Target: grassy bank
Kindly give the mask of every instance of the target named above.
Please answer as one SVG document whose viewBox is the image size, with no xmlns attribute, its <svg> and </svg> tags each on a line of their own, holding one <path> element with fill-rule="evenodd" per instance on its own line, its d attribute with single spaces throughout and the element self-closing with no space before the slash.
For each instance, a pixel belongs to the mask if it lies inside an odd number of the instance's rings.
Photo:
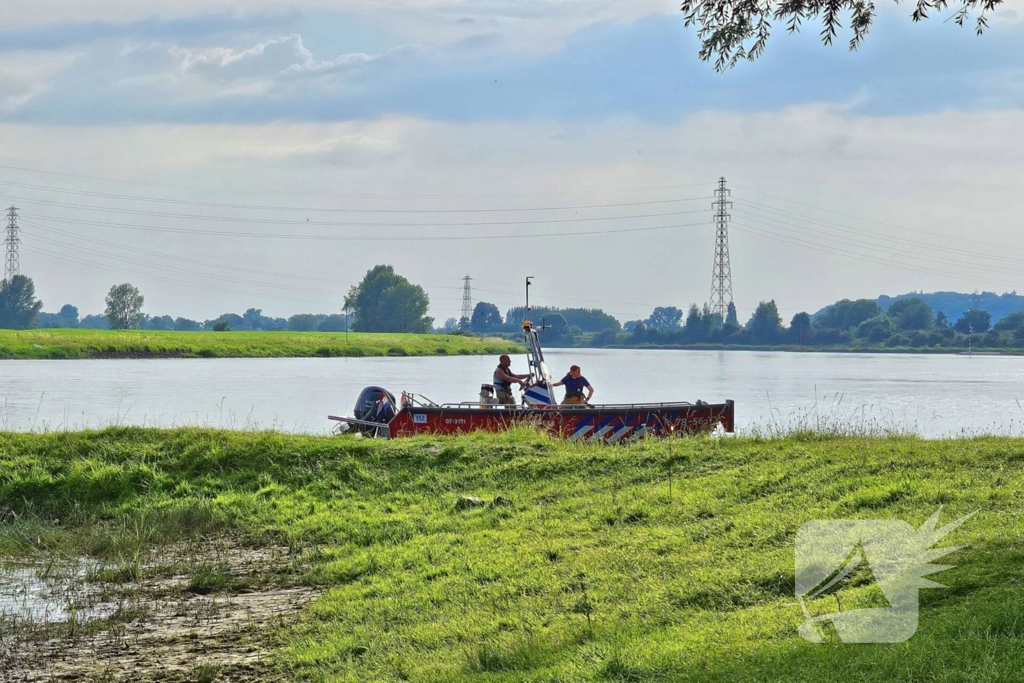
<svg viewBox="0 0 1024 683">
<path fill-rule="evenodd" d="M 134 330 L 114 331 L 73 329 L 47 330 L 0 330 L 0 359 L 150 358 L 285 357 L 328 357 L 465 355 L 506 353 L 519 349 L 518 345 L 501 339 L 451 335 L 386 334 L 349 333 L 347 342 L 345 333 L 285 332 L 171 332 Z"/>
<path fill-rule="evenodd" d="M 324 589 L 296 626 L 283 627 L 277 659 L 288 680 L 399 681 L 870 681 L 1016 681 L 1024 665 L 1024 519 L 1024 441 L 1005 438 L 939 441 L 798 436 L 773 440 L 692 438 L 617 446 L 567 444 L 526 430 L 502 435 L 381 442 L 357 439 L 191 430 L 112 429 L 100 432 L 0 436 L 0 546 L 6 556 L 43 552 L 108 552 L 117 535 L 149 528 L 149 541 L 229 530 L 250 543 L 316 548 L 315 561 L 300 580 Z M 955 568 L 931 577 L 950 588 L 921 590 L 920 630 L 908 642 L 892 645 L 811 644 L 796 635 L 802 613 L 794 604 L 794 534 L 808 520 L 826 518 L 898 518 L 919 526 L 942 505 L 942 523 L 977 510 L 977 515 L 939 545 L 970 545 L 945 560 Z M 841 593 L 842 609 L 877 605 L 872 585 L 860 577 Z"/>
</svg>

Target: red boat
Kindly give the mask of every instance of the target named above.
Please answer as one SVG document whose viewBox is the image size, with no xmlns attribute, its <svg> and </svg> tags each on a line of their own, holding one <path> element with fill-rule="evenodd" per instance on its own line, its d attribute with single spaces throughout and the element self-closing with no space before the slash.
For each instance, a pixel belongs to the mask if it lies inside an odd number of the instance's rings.
<svg viewBox="0 0 1024 683">
<path fill-rule="evenodd" d="M 641 403 L 608 405 L 557 405 L 551 390 L 552 381 L 543 356 L 537 328 L 527 321 L 523 324 L 530 375 L 522 394 L 522 406 L 496 405 L 491 385 L 483 384 L 479 401 L 450 404 L 438 404 L 418 394 L 403 393 L 397 402 L 392 394 L 379 387 L 367 387 L 359 396 L 353 417 L 328 416 L 332 420 L 340 422 L 342 429 L 377 437 L 391 438 L 424 435 L 456 435 L 474 431 L 499 432 L 521 425 L 532 425 L 569 440 L 620 442 L 629 442 L 648 436 L 665 436 L 711 432 L 721 426 L 725 432 L 734 433 L 734 400 L 716 404 L 704 402 Z"/>
</svg>

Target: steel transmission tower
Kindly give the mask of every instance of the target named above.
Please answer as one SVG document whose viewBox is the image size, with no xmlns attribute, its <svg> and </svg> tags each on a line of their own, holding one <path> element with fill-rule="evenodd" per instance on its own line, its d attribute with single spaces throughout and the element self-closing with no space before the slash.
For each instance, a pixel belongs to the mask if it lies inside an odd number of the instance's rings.
<svg viewBox="0 0 1024 683">
<path fill-rule="evenodd" d="M 471 286 L 471 282 L 472 278 L 467 274 L 463 279 L 464 283 L 462 303 L 462 318 L 469 320 L 472 316 L 473 312 L 473 306 Z"/>
<path fill-rule="evenodd" d="M 726 181 L 725 177 L 720 177 L 717 188 L 714 192 L 715 200 L 713 204 L 714 212 L 713 221 L 716 227 L 716 242 L 712 278 L 710 304 L 711 312 L 719 316 L 720 324 L 726 320 L 728 306 L 733 299 L 731 272 L 728 239 L 728 225 L 730 218 L 728 210 L 733 205 L 728 199 L 730 191 L 726 186 Z"/>
<path fill-rule="evenodd" d="M 4 279 L 9 281 L 15 276 L 20 274 L 19 243 L 20 245 L 19 230 L 17 222 L 18 216 L 16 207 L 12 206 L 8 209 L 7 216 L 6 236 L 4 241 L 6 254 L 5 263 Z"/>
</svg>

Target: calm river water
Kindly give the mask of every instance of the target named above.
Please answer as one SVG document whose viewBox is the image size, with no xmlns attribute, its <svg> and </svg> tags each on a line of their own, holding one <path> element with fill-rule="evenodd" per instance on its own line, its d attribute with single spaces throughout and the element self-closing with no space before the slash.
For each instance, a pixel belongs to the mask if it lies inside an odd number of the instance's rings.
<svg viewBox="0 0 1024 683">
<path fill-rule="evenodd" d="M 559 374 L 575 361 L 596 388 L 595 402 L 737 400 L 737 424 L 742 431 L 809 424 L 865 426 L 872 429 L 909 431 L 931 437 L 985 433 L 1024 435 L 1024 357 L 693 351 L 648 351 L 572 349 L 548 352 L 549 365 Z M 158 426 L 201 425 L 241 429 L 263 428 L 316 433 L 329 431 L 328 414 L 347 414 L 362 387 L 376 383 L 397 393 L 405 388 L 443 402 L 475 399 L 496 364 L 495 358 L 461 356 L 428 358 L 120 360 L 71 361 L 0 361 L 0 429 L 24 431 L 75 429 L 120 424 Z M 516 356 L 512 369 L 524 372 L 525 357 Z"/>
</svg>

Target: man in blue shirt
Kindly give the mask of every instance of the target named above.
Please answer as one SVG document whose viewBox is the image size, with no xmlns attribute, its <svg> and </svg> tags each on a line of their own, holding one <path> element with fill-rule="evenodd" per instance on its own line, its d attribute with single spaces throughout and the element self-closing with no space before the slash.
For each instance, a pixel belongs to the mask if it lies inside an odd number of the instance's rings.
<svg viewBox="0 0 1024 683">
<path fill-rule="evenodd" d="M 560 381 L 553 384 L 552 386 L 566 386 L 566 393 L 561 405 L 571 405 L 588 404 L 594 393 L 594 389 L 587 379 L 581 375 L 581 368 L 577 365 L 572 365 L 568 374 Z M 584 389 L 588 392 L 584 399 Z"/>
</svg>

